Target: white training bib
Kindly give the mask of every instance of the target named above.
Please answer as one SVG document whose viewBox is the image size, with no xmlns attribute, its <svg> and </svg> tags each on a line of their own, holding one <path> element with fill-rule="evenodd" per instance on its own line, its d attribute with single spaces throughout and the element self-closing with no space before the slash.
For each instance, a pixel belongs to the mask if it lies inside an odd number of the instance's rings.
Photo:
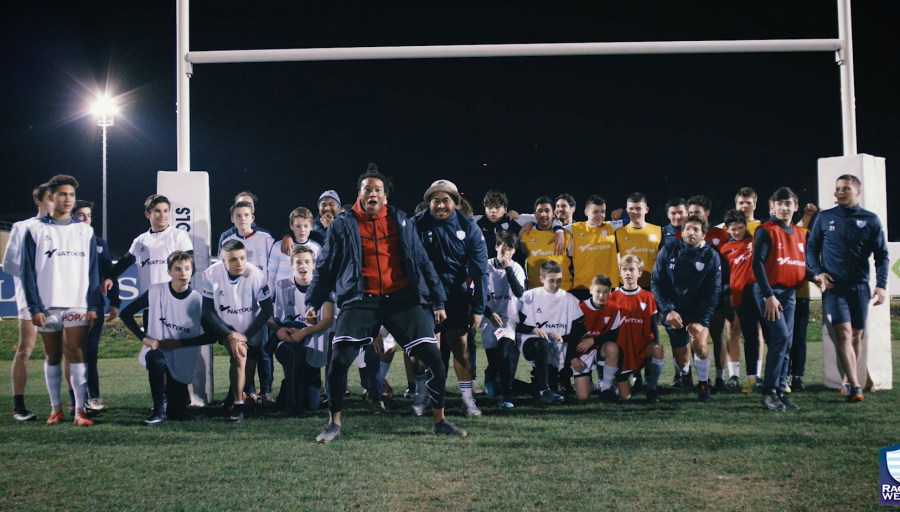
<svg viewBox="0 0 900 512">
<path fill-rule="evenodd" d="M 520 312 L 525 315 L 524 324 L 543 330 L 546 334 L 556 333 L 562 336 L 569 334 L 574 321 L 583 316 L 578 298 L 561 289 L 554 294 L 549 293 L 541 287 L 527 290 L 520 301 Z M 563 369 L 566 350 L 566 343 L 557 343 L 551 339 L 551 360 L 556 364 L 558 369 Z M 523 334 L 520 343 L 520 352 L 525 340 L 536 337 L 532 334 Z M 533 365 L 535 361 L 528 361 Z"/>
<path fill-rule="evenodd" d="M 224 264 L 220 262 L 209 267 L 204 273 L 203 296 L 213 299 L 218 316 L 228 325 L 237 332 L 245 332 L 259 313 L 259 302 L 271 297 L 272 292 L 267 283 L 264 274 L 251 264 L 247 266 L 244 274 L 232 280 L 229 275 Z M 253 338 L 247 341 L 249 346 L 256 346 L 262 344 L 266 335 L 266 329 L 260 329 Z"/>
<path fill-rule="evenodd" d="M 51 222 L 38 221 L 27 226 L 35 245 L 34 268 L 38 291 L 44 309 L 59 308 L 88 309 L 87 297 L 90 277 L 91 243 L 94 236 L 92 229 L 86 224 L 76 221 L 69 224 L 56 225 Z"/>
<path fill-rule="evenodd" d="M 487 267 L 488 284 L 486 290 L 486 306 L 500 317 L 503 327 L 510 327 L 514 334 L 518 318 L 519 299 L 514 296 L 508 281 L 505 268 L 497 268 L 496 258 L 489 261 Z M 482 345 L 486 349 L 496 348 L 498 342 L 495 333 L 498 328 L 494 326 L 489 317 L 485 315 L 482 321 L 481 328 Z M 510 262 L 516 279 L 524 290 L 525 284 L 525 272 L 517 262 Z"/>
<path fill-rule="evenodd" d="M 135 238 L 128 252 L 135 258 L 138 272 L 138 281 L 139 293 L 142 294 L 148 290 L 151 285 L 170 282 L 171 278 L 167 271 L 167 260 L 169 255 L 176 251 L 193 251 L 191 239 L 187 232 L 169 225 L 166 229 L 159 232 L 153 232 L 149 230 Z"/>
<path fill-rule="evenodd" d="M 148 291 L 148 301 L 147 324 L 145 331 L 148 337 L 156 340 L 193 338 L 204 333 L 201 326 L 202 312 L 202 296 L 194 289 L 185 299 L 179 299 L 173 296 L 168 283 L 160 283 L 151 286 Z M 185 384 L 191 384 L 200 347 L 191 346 L 172 350 L 162 350 L 172 377 Z M 146 368 L 145 357 L 150 348 L 144 346 L 139 356 L 140 363 Z"/>
</svg>

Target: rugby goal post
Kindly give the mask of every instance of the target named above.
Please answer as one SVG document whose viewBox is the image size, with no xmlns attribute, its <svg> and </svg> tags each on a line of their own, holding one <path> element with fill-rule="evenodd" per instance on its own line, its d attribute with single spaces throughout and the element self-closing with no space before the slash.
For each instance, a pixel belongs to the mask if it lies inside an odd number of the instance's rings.
<svg viewBox="0 0 900 512">
<path fill-rule="evenodd" d="M 563 56 L 726 53 L 821 52 L 834 52 L 840 71 L 842 115 L 843 156 L 855 156 L 857 150 L 850 0 L 837 0 L 839 38 L 835 39 L 808 39 L 634 42 L 466 45 L 383 47 L 325 48 L 204 51 L 190 52 L 189 0 L 176 0 L 176 20 L 177 42 L 176 58 L 177 102 L 177 173 L 190 173 L 190 82 L 195 64 L 204 64 L 362 60 Z M 869 331 L 887 332 L 887 350 L 890 354 L 890 321 L 885 322 L 881 315 L 872 315 L 869 325 Z M 158 193 L 176 195 L 175 189 L 182 186 L 180 177 L 160 182 Z M 829 204 L 831 187 L 819 190 L 821 204 Z M 874 389 L 890 389 L 891 376 L 877 379 L 881 383 Z M 203 192 L 206 196 L 206 218 L 196 220 L 208 223 L 208 188 Z M 863 194 L 868 196 L 870 184 L 863 181 Z M 211 372 L 211 352 L 205 367 Z M 883 224 L 888 226 L 882 212 L 878 212 Z M 212 383 L 211 373 L 204 378 Z M 195 238 L 195 250 L 199 247 Z"/>
</svg>

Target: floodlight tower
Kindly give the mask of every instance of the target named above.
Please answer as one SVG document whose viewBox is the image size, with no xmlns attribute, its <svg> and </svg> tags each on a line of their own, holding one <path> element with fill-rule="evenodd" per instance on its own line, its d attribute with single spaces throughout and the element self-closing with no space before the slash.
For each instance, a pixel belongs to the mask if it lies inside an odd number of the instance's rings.
<svg viewBox="0 0 900 512">
<path fill-rule="evenodd" d="M 92 107 L 92 112 L 97 116 L 98 124 L 102 129 L 102 231 L 102 238 L 107 241 L 107 128 L 114 125 L 114 116 L 119 110 L 114 101 L 105 94 L 99 97 Z"/>
</svg>

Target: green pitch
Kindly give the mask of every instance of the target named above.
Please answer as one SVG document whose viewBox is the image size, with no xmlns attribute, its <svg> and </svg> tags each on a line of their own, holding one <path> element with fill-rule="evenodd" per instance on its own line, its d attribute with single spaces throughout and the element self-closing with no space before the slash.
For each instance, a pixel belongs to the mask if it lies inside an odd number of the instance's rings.
<svg viewBox="0 0 900 512">
<path fill-rule="evenodd" d="M 43 424 L 49 410 L 40 356 L 30 362 L 26 402 L 41 420 L 23 425 L 12 420 L 8 390 L 0 399 L 0 510 L 413 510 L 873 510 L 877 508 L 877 449 L 900 442 L 896 421 L 900 392 L 867 393 L 863 404 L 846 404 L 835 391 L 822 388 L 821 349 L 817 329 L 811 327 L 806 391 L 792 397 L 802 409 L 796 413 L 766 413 L 759 408 L 759 395 L 719 394 L 710 405 L 697 404 L 696 397 L 669 392 L 659 405 L 645 406 L 640 395 L 625 405 L 571 404 L 547 408 L 521 397 L 512 411 L 494 410 L 495 399 L 479 398 L 485 416 L 472 419 L 449 417 L 470 432 L 465 439 L 432 436 L 429 419 L 409 415 L 409 400 L 395 399 L 388 413 L 376 416 L 360 401 L 358 372 L 351 369 L 349 380 L 354 396 L 347 402 L 342 436 L 327 446 L 312 442 L 328 419 L 325 411 L 302 421 L 267 412 L 252 414 L 241 426 L 227 423 L 219 406 L 191 410 L 192 420 L 142 428 L 150 403 L 146 373 L 132 356 L 138 345 L 131 339 L 123 340 L 118 321 L 104 339 L 101 356 L 119 355 L 99 362 L 102 394 L 110 410 L 95 417 L 95 427 L 80 430 L 69 423 L 51 427 Z M 15 334 L 13 321 L 0 322 L 0 359 L 8 359 Z M 217 357 L 215 367 L 216 398 L 223 398 L 227 387 L 227 358 Z M 399 357 L 388 379 L 399 395 L 406 385 Z M 460 400 L 454 376 L 450 376 L 447 412 L 457 410 Z M 894 347 L 895 382 L 900 383 L 900 347 Z M 0 382 L 9 383 L 9 363 L 0 364 Z M 671 381 L 672 370 L 669 352 L 662 381 Z M 479 377 L 487 362 L 479 349 Z M 528 365 L 521 363 L 519 377 L 527 379 Z M 894 339 L 900 332 L 897 321 L 893 322 Z M 282 373 L 276 368 L 276 389 Z"/>
</svg>

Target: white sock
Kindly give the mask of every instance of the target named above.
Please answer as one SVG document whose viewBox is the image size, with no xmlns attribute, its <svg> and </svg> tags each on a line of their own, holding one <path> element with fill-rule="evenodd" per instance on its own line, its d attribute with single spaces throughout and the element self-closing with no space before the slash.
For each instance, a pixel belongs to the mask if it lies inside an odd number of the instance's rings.
<svg viewBox="0 0 900 512">
<path fill-rule="evenodd" d="M 75 399 L 75 407 L 76 413 L 83 412 L 87 394 L 86 385 L 86 365 L 83 363 L 70 363 L 70 376 Z"/>
<path fill-rule="evenodd" d="M 62 377 L 62 369 L 60 364 L 51 366 L 45 361 L 44 366 L 45 380 L 53 413 L 61 410 L 60 401 L 60 389 Z"/>
<path fill-rule="evenodd" d="M 690 372 L 690 361 L 688 361 L 688 362 L 682 369 L 681 367 L 680 374 L 683 375 L 688 375 Z"/>
<path fill-rule="evenodd" d="M 716 376 L 717 380 L 721 379 L 724 380 L 724 376 L 725 370 L 723 369 L 717 369 L 716 372 Z"/>
<path fill-rule="evenodd" d="M 729 377 L 738 376 L 739 378 L 740 374 L 740 363 L 739 361 L 737 362 L 728 362 Z"/>
<path fill-rule="evenodd" d="M 664 366 L 665 359 L 651 358 L 651 364 L 646 373 L 647 376 L 648 386 L 649 389 L 656 389 L 660 375 Z"/>
<path fill-rule="evenodd" d="M 694 362 L 697 372 L 698 381 L 708 381 L 710 365 L 710 359 L 708 355 L 707 358 L 703 359 L 698 358 L 696 354 L 694 356 Z"/>
<path fill-rule="evenodd" d="M 604 365 L 603 370 L 603 376 L 601 386 L 601 390 L 605 391 L 606 390 L 612 387 L 612 383 L 616 373 L 618 371 L 618 367 L 612 367 Z"/>
<path fill-rule="evenodd" d="M 756 370 L 756 375 L 761 375 L 762 373 L 762 367 L 763 363 L 760 359 L 760 361 L 757 361 Z"/>
<path fill-rule="evenodd" d="M 244 400 L 236 400 L 235 402 L 234 400 L 234 405 L 242 405 L 244 404 Z"/>
<path fill-rule="evenodd" d="M 469 401 L 474 399 L 472 389 L 472 381 L 459 381 L 459 385 L 463 400 Z"/>
<path fill-rule="evenodd" d="M 748 379 L 757 380 L 757 375 L 748 375 L 747 377 Z"/>
</svg>

